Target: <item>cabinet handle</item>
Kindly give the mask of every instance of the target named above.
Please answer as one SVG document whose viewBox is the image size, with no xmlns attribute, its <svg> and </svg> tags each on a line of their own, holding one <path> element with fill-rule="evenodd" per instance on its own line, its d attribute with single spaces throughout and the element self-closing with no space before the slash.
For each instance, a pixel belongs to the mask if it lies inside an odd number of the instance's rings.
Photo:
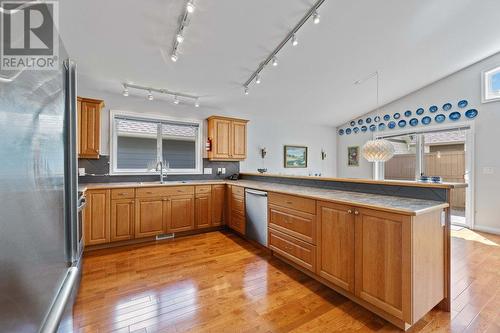
<svg viewBox="0 0 500 333">
<path fill-rule="evenodd" d="M 133 204 L 134 204 L 134 201 L 131 201 L 128 203 Z"/>
<path fill-rule="evenodd" d="M 153 194 L 153 192 L 152 191 L 148 191 L 145 193 L 149 194 Z"/>
<path fill-rule="evenodd" d="M 294 202 L 288 201 L 286 201 L 286 204 L 292 205 L 293 203 Z"/>
<path fill-rule="evenodd" d="M 352 210 L 350 208 L 347 212 L 348 214 L 352 214 Z"/>
<path fill-rule="evenodd" d="M 356 215 L 359 215 L 359 212 L 357 210 L 353 213 Z"/>
</svg>

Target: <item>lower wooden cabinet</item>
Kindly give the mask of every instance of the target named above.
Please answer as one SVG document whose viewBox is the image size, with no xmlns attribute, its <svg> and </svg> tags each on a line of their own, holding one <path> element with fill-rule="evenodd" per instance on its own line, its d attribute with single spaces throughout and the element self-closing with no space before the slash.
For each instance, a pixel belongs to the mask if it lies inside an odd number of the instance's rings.
<svg viewBox="0 0 500 333">
<path fill-rule="evenodd" d="M 244 188 L 239 186 L 232 186 L 229 195 L 230 199 L 229 216 L 229 227 L 240 234 L 245 235 L 246 233 L 246 216 L 245 209 Z"/>
<path fill-rule="evenodd" d="M 135 201 L 132 199 L 118 199 L 111 202 L 110 241 L 119 241 L 132 239 L 136 236 L 134 234 L 135 214 Z"/>
<path fill-rule="evenodd" d="M 195 229 L 194 210 L 194 195 L 182 195 L 180 196 L 173 196 L 168 198 L 166 202 L 168 206 L 166 210 L 166 230 L 168 233 L 172 233 L 191 230 Z"/>
<path fill-rule="evenodd" d="M 144 198 L 136 199 L 135 208 L 135 237 L 138 238 L 158 235 L 164 233 L 165 228 L 164 225 L 164 216 L 167 214 L 166 209 L 166 199 L 159 197 L 157 198 Z"/>
<path fill-rule="evenodd" d="M 105 189 L 103 190 L 90 190 L 86 192 L 87 204 L 85 209 L 84 232 L 84 241 L 86 246 L 107 243 L 110 241 L 110 190 Z"/>
<path fill-rule="evenodd" d="M 316 246 L 307 243 L 273 229 L 269 229 L 269 248 L 289 260 L 303 267 L 312 272 L 316 272 Z"/>
<path fill-rule="evenodd" d="M 195 224 L 196 228 L 204 228 L 212 226 L 212 213 L 211 209 L 212 203 L 211 194 L 210 193 L 206 194 L 196 194 L 195 201 Z"/>
<path fill-rule="evenodd" d="M 226 190 L 226 185 L 212 185 L 211 196 L 211 202 L 212 222 L 211 220 L 212 226 L 218 226 L 224 224 L 224 217 Z"/>
</svg>

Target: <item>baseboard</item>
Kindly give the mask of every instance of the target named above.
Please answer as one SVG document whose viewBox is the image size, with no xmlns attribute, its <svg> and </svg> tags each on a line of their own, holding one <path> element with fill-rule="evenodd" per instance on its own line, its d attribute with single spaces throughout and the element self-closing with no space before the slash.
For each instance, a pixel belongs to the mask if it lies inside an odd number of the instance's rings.
<svg viewBox="0 0 500 333">
<path fill-rule="evenodd" d="M 487 226 L 475 225 L 473 229 L 474 231 L 478 231 L 492 234 L 499 235 L 500 235 L 500 228 L 488 227 Z"/>
</svg>

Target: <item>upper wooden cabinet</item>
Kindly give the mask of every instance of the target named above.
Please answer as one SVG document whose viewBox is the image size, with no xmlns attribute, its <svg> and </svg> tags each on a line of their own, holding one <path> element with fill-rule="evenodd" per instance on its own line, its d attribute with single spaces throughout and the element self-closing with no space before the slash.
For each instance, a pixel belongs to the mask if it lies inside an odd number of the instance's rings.
<svg viewBox="0 0 500 333">
<path fill-rule="evenodd" d="M 212 146 L 208 154 L 209 160 L 242 160 L 246 159 L 247 151 L 247 120 L 223 117 L 213 116 L 208 119 L 208 137 L 211 141 Z"/>
<path fill-rule="evenodd" d="M 100 141 L 100 127 L 101 111 L 105 103 L 101 100 L 78 97 L 77 99 L 78 123 L 77 138 L 78 158 L 97 159 L 99 158 Z"/>
</svg>

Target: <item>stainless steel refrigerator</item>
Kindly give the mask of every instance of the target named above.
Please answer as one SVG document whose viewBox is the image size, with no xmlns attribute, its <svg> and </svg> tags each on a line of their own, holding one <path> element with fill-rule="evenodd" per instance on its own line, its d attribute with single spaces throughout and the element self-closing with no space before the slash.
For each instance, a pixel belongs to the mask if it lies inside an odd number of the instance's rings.
<svg viewBox="0 0 500 333">
<path fill-rule="evenodd" d="M 77 201 L 76 115 L 76 65 L 68 60 L 61 63 L 58 71 L 25 70 L 19 73 L 5 72 L 0 73 L 0 332 L 56 332 L 62 319 L 71 321 L 72 300 L 76 294 L 80 276 L 81 240 L 81 230 L 78 226 Z M 66 329 L 72 325 L 65 321 Z"/>
</svg>

